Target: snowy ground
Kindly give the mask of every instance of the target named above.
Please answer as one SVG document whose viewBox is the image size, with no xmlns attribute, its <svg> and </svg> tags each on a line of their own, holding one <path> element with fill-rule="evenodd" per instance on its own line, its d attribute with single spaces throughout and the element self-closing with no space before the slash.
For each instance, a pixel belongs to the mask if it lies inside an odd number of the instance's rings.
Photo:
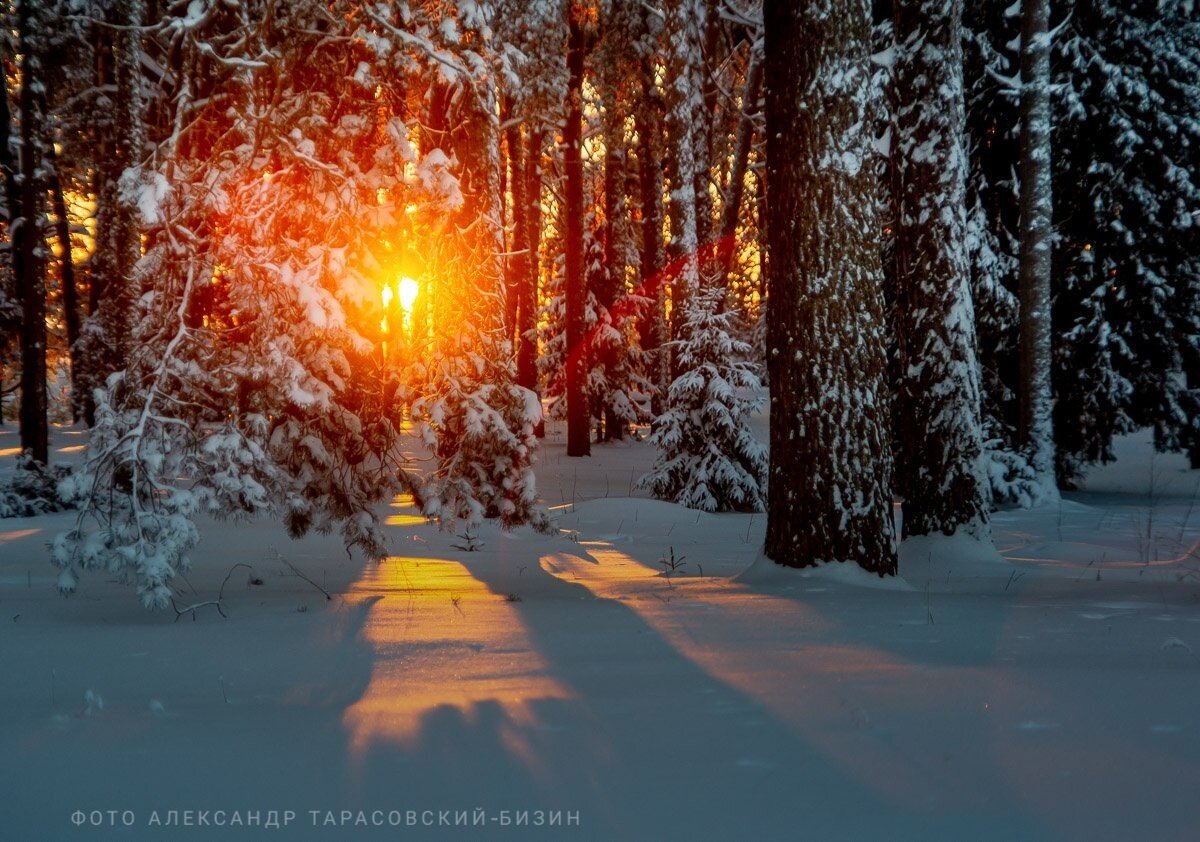
<svg viewBox="0 0 1200 842">
<path fill-rule="evenodd" d="M 643 442 L 596 447 L 592 459 L 567 459 L 552 433 L 539 472 L 542 491 L 558 515 L 563 537 L 482 531 L 483 549 L 464 553 L 398 501 L 390 514 L 397 557 L 379 566 L 348 558 L 333 538 L 290 542 L 277 525 L 213 525 L 207 529 L 185 598 L 210 600 L 236 562 L 225 592 L 228 619 L 205 607 L 193 619 L 142 611 L 131 590 L 89 575 L 71 600 L 58 597 L 44 545 L 70 516 L 0 521 L 0 840 L 355 838 L 765 839 L 1197 839 L 1194 786 L 1200 775 L 1200 561 L 1191 554 L 1200 533 L 1196 474 L 1175 457 L 1153 457 L 1144 436 L 1120 442 L 1120 460 L 1056 506 L 997 514 L 993 528 L 1003 561 L 957 543 L 908 547 L 900 580 L 885 584 L 846 567 L 803 574 L 756 562 L 763 517 L 706 515 L 629 495 L 653 454 Z M 151 826 L 178 810 L 180 821 L 267 821 L 271 810 L 295 812 L 288 829 Z M 515 826 L 521 811 L 542 811 L 579 816 L 577 827 Z M 437 827 L 445 818 L 484 809 L 485 826 Z M 58 452 L 75 459 L 83 434 L 60 429 Z M 661 575 L 672 551 L 684 560 L 670 577 Z M 0 455 L 17 442 L 7 427 L 0 431 Z M 334 595 L 329 602 L 293 566 Z"/>
</svg>

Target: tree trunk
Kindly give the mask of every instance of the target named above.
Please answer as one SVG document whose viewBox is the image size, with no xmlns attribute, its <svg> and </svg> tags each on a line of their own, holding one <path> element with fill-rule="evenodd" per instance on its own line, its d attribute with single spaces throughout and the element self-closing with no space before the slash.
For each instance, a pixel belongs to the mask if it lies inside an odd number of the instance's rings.
<svg viewBox="0 0 1200 842">
<path fill-rule="evenodd" d="M 768 355 L 771 383 L 769 489 L 765 554 L 780 564 L 799 568 L 834 561 L 852 561 L 880 575 L 895 574 L 897 563 L 890 492 L 891 458 L 874 174 L 871 168 L 867 117 L 871 78 L 869 61 L 870 9 L 865 0 L 765 0 L 764 13 L 769 222 Z"/>
<path fill-rule="evenodd" d="M 739 222 L 750 152 L 752 147 L 763 75 L 762 60 L 755 50 L 751 56 L 741 102 L 741 111 L 730 170 L 728 191 L 722 211 L 722 220 L 720 234 L 723 256 L 722 279 L 723 285 L 727 286 L 736 251 L 734 240 Z"/>
<path fill-rule="evenodd" d="M 565 293 L 566 323 L 566 342 L 567 456 L 590 456 L 590 413 L 586 385 L 586 362 L 583 345 L 585 328 L 585 309 L 587 293 L 583 266 L 584 220 L 583 195 L 583 167 L 581 155 L 583 110 L 582 88 L 584 69 L 584 33 L 582 22 L 577 19 L 578 12 L 572 3 L 570 13 L 567 62 L 569 74 L 567 112 L 562 135 L 565 188 L 566 241 L 565 248 L 566 289 Z"/>
<path fill-rule="evenodd" d="M 62 305 L 70 365 L 72 389 L 72 420 L 77 422 L 82 418 L 83 410 L 80 394 L 78 374 L 80 367 L 78 343 L 81 331 L 81 319 L 73 258 L 70 225 L 59 166 L 59 160 L 54 150 L 52 138 L 48 138 L 46 144 L 46 154 L 51 164 L 49 175 L 55 222 L 56 237 L 62 250 L 60 261 L 60 279 L 62 294 Z"/>
<path fill-rule="evenodd" d="M 6 202 L 5 211 L 11 249 L 12 286 L 11 290 L 14 309 L 19 309 L 23 301 L 21 283 L 24 273 L 15 225 L 22 215 L 19 173 L 21 164 L 13 154 L 12 134 L 13 124 L 6 84 L 0 94 L 0 169 L 3 173 Z M 6 393 L 19 389 L 20 383 L 6 391 L 0 376 L 0 424 L 4 420 L 3 403 Z M 16 333 L 22 334 L 23 314 L 17 316 L 4 326 L 7 332 L 10 324 Z M 0 38 L 0 66 L 7 66 L 7 41 Z M 0 343 L 0 351 L 6 350 L 6 343 Z M 18 423 L 21 418 L 18 408 Z"/>
<path fill-rule="evenodd" d="M 41 206 L 40 147 L 42 119 L 38 105 L 37 90 L 41 83 L 40 48 L 35 42 L 37 22 L 32 19 L 31 3 L 25 0 L 18 4 L 19 49 L 22 56 L 20 101 L 21 117 L 21 218 L 14 222 L 14 251 L 18 256 L 21 273 L 17 280 L 22 309 L 21 358 L 20 445 L 37 463 L 48 463 L 48 433 L 46 367 L 46 308 L 45 271 L 41 238 Z"/>
<path fill-rule="evenodd" d="M 511 173 L 509 180 L 511 199 L 511 239 L 507 261 L 506 296 L 506 326 L 515 351 L 519 354 L 523 296 L 522 289 L 527 283 L 529 260 L 529 210 L 526 189 L 524 140 L 521 127 L 512 117 L 511 103 L 505 110 L 509 113 L 509 123 L 505 128 L 505 143 Z M 521 379 L 518 365 L 518 382 L 525 387 Z"/>
<path fill-rule="evenodd" d="M 1051 371 L 1051 263 L 1052 255 L 1051 130 L 1049 103 L 1050 81 L 1049 0 L 1022 0 L 1021 77 L 1021 117 L 1019 285 L 1020 313 L 1019 437 L 1040 484 L 1050 495 L 1056 494 Z"/>
<path fill-rule="evenodd" d="M 638 142 L 638 160 L 642 242 L 640 256 L 640 270 L 642 293 L 653 302 L 643 315 L 640 332 L 643 346 L 649 359 L 650 378 L 655 387 L 652 397 L 652 413 L 656 416 L 662 413 L 669 380 L 669 359 L 667 351 L 667 330 L 665 310 L 665 280 L 661 276 L 664 256 L 663 243 L 663 171 L 660 155 L 661 123 L 659 117 L 659 103 L 654 90 L 653 64 L 647 57 L 641 60 L 641 103 L 634 116 Z"/>
<path fill-rule="evenodd" d="M 675 23 L 678 28 L 669 33 L 670 49 L 667 63 L 674 78 L 669 88 L 670 175 L 671 183 L 670 204 L 671 234 L 669 254 L 673 265 L 680 267 L 671 279 L 671 337 L 677 341 L 683 339 L 687 301 L 700 287 L 699 249 L 703 226 L 701 220 L 706 205 L 697 186 L 703 181 L 707 188 L 706 162 L 702 160 L 704 144 L 704 115 L 702 62 L 705 9 L 704 0 L 682 0 Z M 681 373 L 677 355 L 672 353 L 671 378 L 677 377 Z"/>
<path fill-rule="evenodd" d="M 526 388 L 536 391 L 538 386 L 537 369 L 537 292 L 540 273 L 539 267 L 540 236 L 542 223 L 541 204 L 542 182 L 542 160 L 545 132 L 538 127 L 530 129 L 528 143 L 525 153 L 524 191 L 526 206 L 524 215 L 527 228 L 526 247 L 528 251 L 524 267 L 526 273 L 518 288 L 518 383 Z"/>
<path fill-rule="evenodd" d="M 893 7 L 898 58 L 895 77 L 897 155 L 892 169 L 896 214 L 895 246 L 895 324 L 898 347 L 897 488 L 903 499 L 904 535 L 953 534 L 961 527 L 985 537 L 989 505 L 979 468 L 982 440 L 980 421 L 981 401 L 967 245 L 965 117 L 961 39 L 961 0 L 900 0 Z"/>
</svg>

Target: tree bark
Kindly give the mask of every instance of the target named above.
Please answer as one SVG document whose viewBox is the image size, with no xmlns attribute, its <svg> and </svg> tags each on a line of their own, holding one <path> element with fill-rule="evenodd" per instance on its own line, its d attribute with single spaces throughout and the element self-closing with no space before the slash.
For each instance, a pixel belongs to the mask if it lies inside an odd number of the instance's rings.
<svg viewBox="0 0 1200 842">
<path fill-rule="evenodd" d="M 586 362 L 583 345 L 585 328 L 586 287 L 583 262 L 584 224 L 583 193 L 583 167 L 581 155 L 583 111 L 582 89 L 584 69 L 585 36 L 582 23 L 577 17 L 579 11 L 571 3 L 567 52 L 568 76 L 567 112 L 562 135 L 565 184 L 566 241 L 565 246 L 566 287 L 565 294 L 566 324 L 566 343 L 567 455 L 573 457 L 590 455 L 590 411 L 586 387 Z"/>
<path fill-rule="evenodd" d="M 634 116 L 638 140 L 638 168 L 642 241 L 640 255 L 640 270 L 643 294 L 653 302 L 643 315 L 640 332 L 643 346 L 649 359 L 650 378 L 655 387 L 652 397 L 652 413 L 656 416 L 662 412 L 669 383 L 669 357 L 666 344 L 668 339 L 665 306 L 666 297 L 665 280 L 661 276 L 664 258 L 663 239 L 663 169 L 660 156 L 661 142 L 660 104 L 654 90 L 653 63 L 643 56 L 640 69 L 641 83 L 640 105 Z"/>
<path fill-rule="evenodd" d="M 21 358 L 20 444 L 23 450 L 31 455 L 34 461 L 45 465 L 48 461 L 48 431 L 46 373 L 46 309 L 45 270 L 41 238 L 41 208 L 40 148 L 42 117 L 38 103 L 37 88 L 41 84 L 40 47 L 36 42 L 35 22 L 29 0 L 22 0 L 18 5 L 18 27 L 19 49 L 22 56 L 20 101 L 21 119 L 21 147 L 20 220 L 14 222 L 14 251 L 18 256 L 21 273 L 17 280 L 22 309 Z"/>
<path fill-rule="evenodd" d="M 542 161 L 545 133 L 540 127 L 530 128 L 527 147 L 525 151 L 525 219 L 527 227 L 527 253 L 524 278 L 518 288 L 518 384 L 536 392 L 538 386 L 537 369 L 537 296 L 540 273 L 539 263 L 540 239 L 542 221 L 541 200 L 543 180 Z"/>
<path fill-rule="evenodd" d="M 1051 372 L 1051 292 L 1052 226 L 1049 0 L 1022 0 L 1021 77 L 1021 158 L 1019 166 L 1020 200 L 1019 290 L 1020 307 L 1019 438 L 1040 484 L 1050 496 L 1056 493 Z"/>
<path fill-rule="evenodd" d="M 754 51 L 751 56 L 741 102 L 741 111 L 730 170 L 728 191 L 722 213 L 720 235 L 724 257 L 722 283 L 727 286 L 736 251 L 734 240 L 739 222 L 750 152 L 752 148 L 763 76 L 762 58 Z"/>
<path fill-rule="evenodd" d="M 980 390 L 967 243 L 965 117 L 961 39 L 961 0 L 899 0 L 893 7 L 898 58 L 895 77 L 896 156 L 892 167 L 895 207 L 895 325 L 898 348 L 897 489 L 903 498 L 903 535 L 952 534 L 961 527 L 986 537 L 989 503 L 978 463 L 982 449 Z"/>
<path fill-rule="evenodd" d="M 81 320 L 78 291 L 73 260 L 70 224 L 59 165 L 59 160 L 54 150 L 52 138 L 48 138 L 46 144 L 46 155 L 51 164 L 49 171 L 50 188 L 53 204 L 56 237 L 62 250 L 60 261 L 60 275 L 63 315 L 69 356 L 72 388 L 72 419 L 77 422 L 82 418 L 83 408 L 77 383 L 80 366 L 78 343 L 81 331 Z"/>
<path fill-rule="evenodd" d="M 505 144 L 511 173 L 509 180 L 511 199 L 511 239 L 507 261 L 506 296 L 506 326 L 516 351 L 519 356 L 523 298 L 522 289 L 527 283 L 529 260 L 529 203 L 526 196 L 525 157 L 524 139 L 521 126 L 513 119 L 511 104 L 504 109 L 509 113 L 508 124 L 505 128 Z M 520 380 L 520 372 L 518 364 L 518 383 L 525 386 Z"/>
<path fill-rule="evenodd" d="M 865 0 L 766 0 L 764 10 L 768 185 L 771 216 L 768 222 L 768 363 L 771 377 L 769 487 L 765 554 L 780 564 L 799 568 L 834 561 L 852 561 L 879 575 L 895 574 L 897 565 L 890 491 L 891 457 L 874 173 L 869 163 L 868 111 L 871 79 L 869 60 L 870 9 Z"/>
<path fill-rule="evenodd" d="M 674 23 L 676 28 L 668 33 L 670 47 L 667 64 L 674 77 L 668 88 L 670 149 L 669 168 L 671 187 L 669 210 L 671 223 L 671 235 L 668 252 L 673 265 L 679 267 L 671 279 L 671 338 L 677 342 L 684 339 L 687 301 L 700 287 L 699 250 L 702 236 L 708 233 L 701 221 L 706 212 L 707 176 L 706 161 L 702 160 L 705 143 L 702 63 L 705 16 L 705 0 L 682 0 Z M 670 373 L 673 379 L 681 374 L 677 353 L 672 353 Z M 702 181 L 705 187 L 703 192 L 697 188 Z"/>
</svg>

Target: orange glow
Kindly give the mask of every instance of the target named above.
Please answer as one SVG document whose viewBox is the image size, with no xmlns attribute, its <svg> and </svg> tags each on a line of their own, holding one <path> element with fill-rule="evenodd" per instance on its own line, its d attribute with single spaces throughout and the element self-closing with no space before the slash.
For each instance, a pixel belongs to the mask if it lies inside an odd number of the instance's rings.
<svg viewBox="0 0 1200 842">
<path fill-rule="evenodd" d="M 412 278 L 407 276 L 402 276 L 398 283 L 398 295 L 399 303 L 406 316 L 411 314 L 415 302 L 420 292 L 420 286 L 418 282 Z"/>
<path fill-rule="evenodd" d="M 472 723 L 485 711 L 501 711 L 501 736 L 506 748 L 537 773 L 539 764 L 524 732 L 537 725 L 537 706 L 546 700 L 571 698 L 571 693 L 551 675 L 549 664 L 535 650 L 519 613 L 502 594 L 493 593 L 462 564 L 451 560 L 396 557 L 369 567 L 351 592 L 351 600 L 370 606 L 363 633 L 375 650 L 373 674 L 363 695 L 343 716 L 353 756 L 360 757 L 378 744 L 391 742 L 410 747 L 419 742 L 427 719 L 453 713 Z M 496 652 L 505 652 L 503 669 L 496 670 Z M 486 650 L 494 655 L 473 661 L 472 655 Z"/>
</svg>

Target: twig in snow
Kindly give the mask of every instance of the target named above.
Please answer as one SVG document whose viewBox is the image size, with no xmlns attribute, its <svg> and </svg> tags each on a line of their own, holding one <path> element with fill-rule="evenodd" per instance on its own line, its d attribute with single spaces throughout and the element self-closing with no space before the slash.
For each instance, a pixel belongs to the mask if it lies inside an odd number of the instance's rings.
<svg viewBox="0 0 1200 842">
<path fill-rule="evenodd" d="M 222 617 L 227 618 L 223 606 L 223 598 L 224 589 L 235 570 L 240 567 L 244 567 L 253 571 L 249 564 L 239 562 L 233 565 L 226 575 L 221 585 L 216 599 L 200 602 L 181 608 L 176 603 L 173 596 L 170 603 L 176 614 L 176 621 L 185 614 L 191 613 L 194 622 L 199 608 L 210 606 L 215 606 Z"/>
<path fill-rule="evenodd" d="M 280 554 L 277 559 L 285 564 L 296 575 L 310 584 L 324 595 L 327 601 L 332 601 L 332 597 L 328 591 L 323 587 L 315 582 L 301 571 L 293 564 Z"/>
</svg>

